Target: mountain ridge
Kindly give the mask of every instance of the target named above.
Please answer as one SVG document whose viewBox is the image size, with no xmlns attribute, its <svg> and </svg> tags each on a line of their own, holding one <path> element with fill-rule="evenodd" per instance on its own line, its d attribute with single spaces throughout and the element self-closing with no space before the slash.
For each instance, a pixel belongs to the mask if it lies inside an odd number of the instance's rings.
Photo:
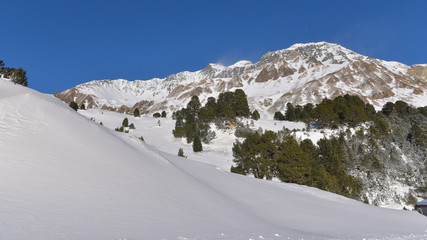
<svg viewBox="0 0 427 240">
<path fill-rule="evenodd" d="M 258 62 L 254 63 L 245 60 L 241 60 L 228 66 L 216 63 L 210 63 L 203 69 L 193 72 L 185 71 L 170 75 L 165 78 L 155 78 L 148 80 L 140 80 L 128 81 L 123 79 L 111 80 L 97 80 L 78 85 L 73 88 L 54 95 L 66 102 L 76 101 L 79 105 L 85 104 L 87 108 L 101 108 L 130 114 L 137 106 L 142 113 L 148 114 L 161 110 L 172 112 L 183 107 L 192 95 L 198 95 L 202 103 L 210 96 L 217 97 L 219 93 L 237 88 L 241 88 L 247 93 L 251 110 L 257 109 L 263 116 L 271 116 L 275 111 L 282 110 L 288 101 L 294 104 L 318 103 L 324 98 L 333 98 L 337 96 L 346 94 L 359 95 L 363 100 L 372 104 L 379 110 L 387 101 L 403 100 L 413 105 L 418 106 L 427 101 L 427 65 L 421 64 L 410 66 L 397 62 L 380 60 L 358 54 L 337 44 L 324 42 L 319 43 L 295 44 L 286 49 L 268 52 L 262 56 Z"/>
</svg>

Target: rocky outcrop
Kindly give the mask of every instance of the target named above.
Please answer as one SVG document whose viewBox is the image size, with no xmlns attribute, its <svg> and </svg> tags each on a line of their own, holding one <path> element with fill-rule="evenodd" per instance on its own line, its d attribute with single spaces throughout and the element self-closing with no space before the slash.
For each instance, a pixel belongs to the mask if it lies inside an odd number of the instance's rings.
<svg viewBox="0 0 427 240">
<path fill-rule="evenodd" d="M 414 65 L 408 68 L 408 73 L 413 76 L 417 81 L 421 81 L 422 82 L 427 83 L 427 64 L 423 64 L 425 65 Z"/>
</svg>

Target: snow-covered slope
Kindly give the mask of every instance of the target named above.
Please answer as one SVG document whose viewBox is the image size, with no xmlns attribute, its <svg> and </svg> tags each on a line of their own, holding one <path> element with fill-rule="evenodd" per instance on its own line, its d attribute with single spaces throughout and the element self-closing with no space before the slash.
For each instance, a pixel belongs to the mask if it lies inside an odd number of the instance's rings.
<svg viewBox="0 0 427 240">
<path fill-rule="evenodd" d="M 90 108 L 100 108 L 130 113 L 137 107 L 144 113 L 151 113 L 161 110 L 171 112 L 181 108 L 186 104 L 192 95 L 198 95 L 202 103 L 210 96 L 217 97 L 219 93 L 240 88 L 247 93 L 251 109 L 258 109 L 262 115 L 271 116 L 275 111 L 283 109 L 287 102 L 291 102 L 295 104 L 317 103 L 326 97 L 333 98 L 339 95 L 349 94 L 362 96 L 361 98 L 379 108 L 388 101 L 403 100 L 415 106 L 425 105 L 427 101 L 427 67 L 423 65 L 415 65 L 411 67 L 397 62 L 389 62 L 358 54 L 337 44 L 321 42 L 317 43 L 296 44 L 286 49 L 265 53 L 257 63 L 241 61 L 229 66 L 225 66 L 218 64 L 209 64 L 205 69 L 194 72 L 183 72 L 171 75 L 163 79 L 153 79 L 144 81 L 110 80 L 94 81 L 79 85 L 56 95 L 60 99 L 66 102 L 76 101 L 79 105 L 84 104 Z"/>
<path fill-rule="evenodd" d="M 369 238 L 392 239 L 426 239 L 427 218 L 415 212 L 392 210 L 371 206 L 330 193 L 299 185 L 269 182 L 232 174 L 208 165 L 164 153 L 128 134 L 116 133 L 80 115 L 55 98 L 0 79 L 0 239 L 224 239 L 356 239 Z"/>
</svg>

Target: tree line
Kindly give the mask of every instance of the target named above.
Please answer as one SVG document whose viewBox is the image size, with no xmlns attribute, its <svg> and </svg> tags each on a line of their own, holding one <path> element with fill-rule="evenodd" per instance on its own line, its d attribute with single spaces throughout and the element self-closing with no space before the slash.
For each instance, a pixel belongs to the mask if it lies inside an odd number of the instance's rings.
<svg viewBox="0 0 427 240">
<path fill-rule="evenodd" d="M 257 178 L 261 179 L 265 178 L 271 180 L 274 176 L 284 182 L 301 184 L 315 187 L 356 199 L 360 198 L 360 194 L 362 186 L 361 182 L 347 173 L 347 166 L 348 160 L 344 149 L 345 140 L 341 137 L 328 139 L 326 138 L 319 140 L 315 146 L 310 139 L 306 139 L 299 143 L 288 133 L 282 131 L 278 133 L 267 131 L 262 134 L 256 132 L 248 134 L 245 139 L 241 142 L 237 140 L 233 145 L 233 160 L 236 165 L 231 167 L 231 172 L 245 175 L 250 174 Z"/>
<path fill-rule="evenodd" d="M 363 122 L 371 121 L 375 123 L 375 128 L 383 134 L 387 133 L 389 128 L 382 115 L 377 113 L 373 105 L 366 103 L 358 96 L 354 96 L 347 94 L 343 96 L 339 96 L 332 100 L 326 98 L 320 103 L 315 106 L 313 104 L 309 103 L 303 106 L 299 105 L 295 107 L 290 103 L 287 102 L 285 114 L 283 114 L 279 111 L 274 113 L 274 120 L 302 121 L 310 124 L 318 128 L 336 128 L 340 125 L 346 124 L 351 127 L 354 127 Z"/>
</svg>

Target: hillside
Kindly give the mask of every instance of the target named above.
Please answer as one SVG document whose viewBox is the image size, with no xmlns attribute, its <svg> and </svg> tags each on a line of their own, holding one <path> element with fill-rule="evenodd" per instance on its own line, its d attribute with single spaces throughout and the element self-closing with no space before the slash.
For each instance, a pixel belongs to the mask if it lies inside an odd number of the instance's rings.
<svg viewBox="0 0 427 240">
<path fill-rule="evenodd" d="M 79 85 L 55 95 L 59 98 L 68 103 L 75 101 L 80 105 L 84 103 L 88 108 L 99 108 L 117 111 L 124 113 L 132 113 L 135 108 L 139 108 L 142 113 L 152 113 L 161 110 L 171 112 L 181 108 L 185 105 L 192 95 L 198 95 L 202 103 L 210 96 L 217 97 L 219 93 L 241 88 L 248 94 L 250 107 L 259 110 L 262 115 L 271 117 L 275 111 L 284 109 L 287 102 L 295 104 L 318 103 L 325 97 L 330 98 L 345 94 L 358 95 L 365 101 L 371 103 L 378 109 L 388 101 L 402 100 L 416 106 L 420 106 L 427 101 L 427 90 L 426 65 L 420 65 L 408 66 L 402 63 L 385 61 L 358 54 L 339 45 L 325 42 L 317 43 L 295 44 L 286 49 L 265 53 L 256 64 L 248 61 L 241 61 L 229 66 L 224 66 L 220 64 L 208 64 L 206 68 L 195 72 L 186 71 L 171 75 L 165 78 L 157 78 L 145 81 L 109 80 L 93 81 Z"/>
<path fill-rule="evenodd" d="M 368 205 L 330 193 L 303 186 L 258 180 L 219 170 L 215 167 L 165 153 L 131 135 L 114 132 L 82 116 L 55 98 L 0 79 L 0 162 L 1 166 L 0 179 L 0 219 L 0 238 L 5 239 L 211 239 L 287 239 L 292 238 L 335 239 L 355 239 L 370 238 L 393 239 L 425 239 L 427 219 L 416 212 L 385 209 Z"/>
</svg>

